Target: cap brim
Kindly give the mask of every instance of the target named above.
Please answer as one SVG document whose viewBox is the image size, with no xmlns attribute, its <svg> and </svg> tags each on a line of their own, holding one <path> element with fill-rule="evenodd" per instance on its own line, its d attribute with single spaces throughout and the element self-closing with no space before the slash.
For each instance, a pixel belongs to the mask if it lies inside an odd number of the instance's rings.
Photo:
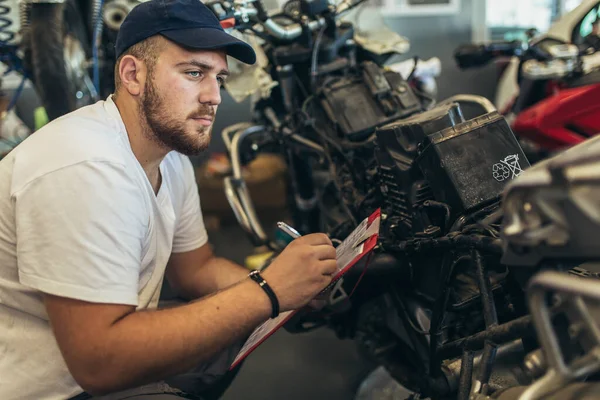
<svg viewBox="0 0 600 400">
<path fill-rule="evenodd" d="M 254 64 L 256 61 L 256 55 L 253 49 L 249 44 L 230 35 L 223 31 L 213 28 L 191 28 L 184 29 L 161 31 L 160 34 L 182 46 L 194 49 L 203 49 L 207 50 L 216 49 L 224 49 L 228 55 L 237 59 L 247 64 Z"/>
</svg>

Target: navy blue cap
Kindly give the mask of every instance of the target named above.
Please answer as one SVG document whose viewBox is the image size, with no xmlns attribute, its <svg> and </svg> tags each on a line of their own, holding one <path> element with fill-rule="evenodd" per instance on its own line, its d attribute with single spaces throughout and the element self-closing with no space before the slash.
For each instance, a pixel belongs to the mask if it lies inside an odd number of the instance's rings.
<svg viewBox="0 0 600 400">
<path fill-rule="evenodd" d="M 250 45 L 226 33 L 214 13 L 199 0 L 149 0 L 138 5 L 131 11 L 121 25 L 116 42 L 116 58 L 120 56 L 130 47 L 152 36 L 159 34 L 184 47 L 203 50 L 222 49 L 229 55 L 247 64 L 254 64 L 256 60 L 256 54 Z"/>
</svg>

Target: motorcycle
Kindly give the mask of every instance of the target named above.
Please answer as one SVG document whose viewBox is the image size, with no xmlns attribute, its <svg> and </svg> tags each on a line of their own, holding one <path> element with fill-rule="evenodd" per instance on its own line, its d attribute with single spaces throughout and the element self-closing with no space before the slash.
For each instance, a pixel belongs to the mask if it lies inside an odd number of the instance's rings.
<svg viewBox="0 0 600 400">
<path fill-rule="evenodd" d="M 11 8 L 6 5 L 0 6 L 0 33 L 6 36 L 0 42 L 0 52 L 4 54 L 2 61 L 21 72 L 23 76 L 33 80 L 50 120 L 57 118 L 75 109 L 92 103 L 109 95 L 114 89 L 114 69 L 115 62 L 114 45 L 120 25 L 132 8 L 145 0 L 85 0 L 33 1 L 27 0 L 19 3 L 19 23 L 10 19 Z M 428 91 L 435 90 L 435 83 L 431 79 L 438 75 L 440 70 L 439 59 L 434 58 L 427 62 L 414 60 L 420 67 L 414 69 L 417 74 L 418 82 L 426 86 Z M 399 42 L 392 44 L 399 49 L 409 44 L 405 38 L 401 38 Z M 397 68 L 413 70 L 409 62 L 395 64 Z M 20 42 L 15 46 L 14 25 L 18 25 Z M 429 71 L 419 76 L 422 71 Z M 371 38 L 371 44 L 376 42 Z"/>
<path fill-rule="evenodd" d="M 511 122 L 511 127 L 536 160 L 543 158 L 550 154 L 581 142 L 600 131 L 600 121 L 595 117 L 598 110 L 596 94 L 600 87 L 600 56 L 597 52 L 600 47 L 600 41 L 596 34 L 588 32 L 598 15 L 598 1 L 586 1 L 555 23 L 547 34 L 534 37 L 527 43 L 517 41 L 464 45 L 455 50 L 455 59 L 461 69 L 474 68 L 499 59 L 511 58 L 499 81 L 495 104 L 498 108 Z"/>
<path fill-rule="evenodd" d="M 423 398 L 467 400 L 472 395 L 489 395 L 533 381 L 519 361 L 536 345 L 532 319 L 528 314 L 524 288 L 534 271 L 510 268 L 502 263 L 501 196 L 505 186 L 530 166 L 506 121 L 486 98 L 462 94 L 438 103 L 412 81 L 414 74 L 404 76 L 384 66 L 395 51 L 380 38 L 398 42 L 391 31 L 370 36 L 342 17 L 344 12 L 362 3 L 305 1 L 288 1 L 281 12 L 267 14 L 259 0 L 232 3 L 216 2 L 208 4 L 231 31 L 245 34 L 259 55 L 259 63 L 251 68 L 233 64 L 226 89 L 236 94 L 253 96 L 253 121 L 230 126 L 222 132 L 232 164 L 232 174 L 224 179 L 225 193 L 238 221 L 256 246 L 268 246 L 277 254 L 285 245 L 268 235 L 254 209 L 241 169 L 262 151 L 282 154 L 288 167 L 289 205 L 294 225 L 301 233 L 326 232 L 337 245 L 362 221 L 378 209 L 382 210 L 378 242 L 367 269 L 363 263 L 351 270 L 328 290 L 328 306 L 320 312 L 300 312 L 284 326 L 291 332 L 303 332 L 323 326 L 333 329 L 340 338 L 354 339 L 365 357 L 384 367 L 396 381 Z M 479 106 L 481 114 L 466 121 L 461 108 L 465 104 Z M 364 37 L 379 38 L 374 44 Z M 257 79 L 239 79 L 250 74 Z"/>
<path fill-rule="evenodd" d="M 67 0 L 57 1 L 24 1 L 19 3 L 19 32 L 20 40 L 17 46 L 18 55 L 15 60 L 22 65 L 23 74 L 33 82 L 50 121 L 78 108 L 106 97 L 114 91 L 114 69 L 115 62 L 114 45 L 119 28 L 129 11 L 142 0 L 93 0 L 89 1 Z M 2 6 L 1 28 L 5 33 L 14 23 L 6 16 L 10 11 L 10 7 Z M 10 45 L 7 41 L 2 41 L 1 47 L 14 53 L 14 45 Z"/>
<path fill-rule="evenodd" d="M 531 385 L 520 385 L 506 390 L 498 399 L 571 399 L 596 398 L 599 389 L 598 374 L 600 364 L 597 354 L 600 344 L 598 332 L 600 289 L 598 262 L 600 254 L 593 238 L 598 229 L 596 194 L 598 190 L 598 164 L 600 160 L 600 137 L 596 136 L 532 167 L 508 185 L 503 198 L 504 225 L 502 231 L 504 253 L 502 263 L 520 268 L 538 268 L 541 264 L 545 270 L 532 278 L 529 284 L 528 301 L 540 347 L 526 356 L 525 363 L 535 380 Z"/>
</svg>

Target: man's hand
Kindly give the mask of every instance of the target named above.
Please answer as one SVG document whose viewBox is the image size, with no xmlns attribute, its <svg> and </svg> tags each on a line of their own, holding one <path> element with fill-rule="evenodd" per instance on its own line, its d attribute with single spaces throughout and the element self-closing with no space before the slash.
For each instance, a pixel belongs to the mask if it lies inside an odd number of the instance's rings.
<svg viewBox="0 0 600 400">
<path fill-rule="evenodd" d="M 303 307 L 318 295 L 332 280 L 332 275 L 336 270 L 336 252 L 329 238 L 324 234 L 312 234 L 303 236 L 291 242 L 263 273 L 265 279 L 273 289 L 279 301 L 282 312 Z"/>
</svg>

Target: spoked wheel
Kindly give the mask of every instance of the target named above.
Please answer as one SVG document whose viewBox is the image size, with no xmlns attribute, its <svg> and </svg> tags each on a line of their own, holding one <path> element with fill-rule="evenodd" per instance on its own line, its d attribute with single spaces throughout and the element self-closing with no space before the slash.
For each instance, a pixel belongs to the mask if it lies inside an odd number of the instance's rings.
<svg viewBox="0 0 600 400">
<path fill-rule="evenodd" d="M 31 67 L 36 88 L 50 120 L 57 118 L 80 107 L 94 102 L 98 97 L 92 81 L 89 75 L 87 64 L 91 54 L 91 44 L 81 11 L 73 0 L 69 0 L 64 3 L 33 3 L 31 8 L 30 23 L 30 31 Z"/>
</svg>

